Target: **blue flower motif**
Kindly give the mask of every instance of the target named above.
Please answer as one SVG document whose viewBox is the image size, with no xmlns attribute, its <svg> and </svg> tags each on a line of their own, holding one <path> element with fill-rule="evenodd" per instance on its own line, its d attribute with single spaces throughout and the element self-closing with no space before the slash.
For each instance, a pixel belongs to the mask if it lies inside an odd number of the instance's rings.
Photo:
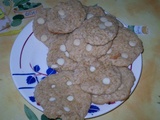
<svg viewBox="0 0 160 120">
<path fill-rule="evenodd" d="M 36 82 L 36 79 L 32 76 L 28 76 L 26 80 L 26 81 L 28 84 L 32 84 Z"/>
<path fill-rule="evenodd" d="M 94 113 L 100 111 L 100 108 L 94 105 L 91 105 L 89 110 L 88 113 Z"/>
<path fill-rule="evenodd" d="M 53 68 L 48 68 L 46 71 L 47 75 L 56 74 L 56 70 L 52 69 Z"/>
<path fill-rule="evenodd" d="M 35 72 L 31 73 L 14 73 L 11 75 L 26 76 L 25 79 L 25 80 L 28 85 L 30 85 L 37 82 L 38 85 L 39 81 L 44 79 L 48 76 L 54 74 L 58 73 L 57 72 L 57 71 L 53 69 L 48 67 L 48 69 L 47 67 L 45 72 L 47 73 L 44 73 L 40 71 L 41 69 L 39 65 L 34 65 L 34 67 L 32 67 L 31 63 L 30 65 L 31 69 Z M 21 89 L 34 89 L 33 85 L 32 87 L 30 86 L 22 86 L 18 88 Z"/>
<path fill-rule="evenodd" d="M 47 77 L 42 77 L 41 80 L 45 79 Z"/>
<path fill-rule="evenodd" d="M 40 69 L 39 65 L 35 65 L 33 68 L 35 72 L 38 72 Z"/>
<path fill-rule="evenodd" d="M 35 102 L 35 97 L 34 96 L 30 96 L 29 99 L 33 102 Z"/>
</svg>

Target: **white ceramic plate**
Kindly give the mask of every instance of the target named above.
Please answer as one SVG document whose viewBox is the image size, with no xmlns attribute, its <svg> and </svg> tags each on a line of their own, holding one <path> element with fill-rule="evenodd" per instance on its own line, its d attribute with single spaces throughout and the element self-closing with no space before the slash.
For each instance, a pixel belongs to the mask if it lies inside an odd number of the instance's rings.
<svg viewBox="0 0 160 120">
<path fill-rule="evenodd" d="M 35 86 L 45 77 L 51 74 L 55 74 L 55 71 L 47 66 L 46 60 L 48 49 L 45 45 L 36 39 L 33 33 L 32 26 L 33 22 L 30 22 L 22 31 L 18 36 L 12 48 L 10 59 L 10 64 L 11 74 L 14 82 L 17 88 L 17 89 L 26 100 L 35 107 L 40 110 L 43 111 L 43 110 L 35 101 L 34 95 L 33 93 L 35 89 Z M 121 105 L 124 101 L 118 101 L 116 102 L 111 104 L 107 104 L 101 105 L 91 104 L 91 106 L 86 117 L 86 118 L 90 118 L 98 116 L 109 112 Z M 140 75 L 141 75 L 142 65 L 142 56 L 140 55 L 134 62 L 131 67 L 132 70 L 135 76 L 136 80 L 133 87 L 132 86 L 132 90 L 131 94 L 135 89 L 139 81 Z"/>
</svg>

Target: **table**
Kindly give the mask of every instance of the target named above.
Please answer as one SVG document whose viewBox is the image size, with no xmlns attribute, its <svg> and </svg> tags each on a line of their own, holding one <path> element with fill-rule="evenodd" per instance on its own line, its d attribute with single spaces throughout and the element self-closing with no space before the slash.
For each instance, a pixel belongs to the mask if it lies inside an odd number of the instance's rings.
<svg viewBox="0 0 160 120">
<path fill-rule="evenodd" d="M 136 89 L 129 99 L 122 105 L 116 109 L 109 113 L 92 119 L 90 120 L 152 120 L 160 120 L 160 59 L 160 39 L 159 35 L 160 31 L 160 0 L 133 0 L 81 0 L 83 4 L 88 5 L 93 5 L 97 4 L 101 6 L 108 12 L 116 16 L 119 20 L 128 25 L 147 26 L 148 30 L 143 33 L 138 34 L 139 38 L 143 41 L 144 48 L 143 59 L 143 68 L 139 83 Z M 20 32 L 34 17 L 25 16 L 28 18 L 23 18 L 22 23 L 15 23 L 11 25 L 5 27 L 9 27 L 0 32 L 0 119 L 3 120 L 28 120 L 28 119 L 24 111 L 24 104 L 30 108 L 36 115 L 40 119 L 42 112 L 38 110 L 28 103 L 21 95 L 16 88 L 12 80 L 10 72 L 10 55 L 12 46 L 17 36 Z M 10 3 L 10 6 L 6 6 L 8 3 L 3 4 L 1 0 L 0 3 L 0 7 L 2 10 L 8 17 L 12 21 L 12 19 L 15 14 L 14 12 L 16 9 L 13 10 L 13 3 Z M 40 0 L 32 0 L 32 2 L 41 3 L 45 7 L 51 7 L 59 0 L 44 0 L 46 1 Z M 3 23 L 0 20 L 0 25 Z"/>
</svg>

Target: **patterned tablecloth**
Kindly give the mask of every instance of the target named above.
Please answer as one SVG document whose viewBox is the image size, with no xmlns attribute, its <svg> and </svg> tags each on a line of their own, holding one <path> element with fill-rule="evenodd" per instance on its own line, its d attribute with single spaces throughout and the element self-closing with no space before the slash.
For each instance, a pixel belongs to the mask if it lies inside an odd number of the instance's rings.
<svg viewBox="0 0 160 120">
<path fill-rule="evenodd" d="M 134 31 L 138 34 L 139 38 L 143 41 L 144 48 L 143 59 L 143 67 L 142 72 L 139 83 L 136 89 L 129 99 L 122 105 L 114 110 L 108 113 L 92 119 L 90 120 L 160 120 L 160 36 L 160 0 L 81 0 L 83 4 L 88 5 L 93 5 L 97 4 L 102 7 L 108 12 L 116 16 L 121 22 L 126 24 L 133 28 L 134 26 Z M 38 118 L 40 120 L 43 113 L 34 107 L 25 100 L 21 95 L 15 86 L 11 76 L 10 69 L 10 55 L 12 46 L 18 35 L 25 26 L 32 20 L 34 15 L 36 14 L 36 10 L 40 8 L 43 4 L 44 7 L 51 7 L 56 4 L 57 0 L 30 0 L 31 4 L 27 6 L 25 2 L 29 0 L 0 0 L 0 120 L 29 120 L 24 110 L 24 105 L 26 105 Z"/>
</svg>

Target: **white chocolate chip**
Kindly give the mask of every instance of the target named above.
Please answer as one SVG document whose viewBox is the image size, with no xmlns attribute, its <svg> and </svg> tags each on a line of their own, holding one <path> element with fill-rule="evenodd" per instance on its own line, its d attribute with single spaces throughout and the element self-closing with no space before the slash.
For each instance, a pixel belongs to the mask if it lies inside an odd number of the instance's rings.
<svg viewBox="0 0 160 120">
<path fill-rule="evenodd" d="M 55 101 L 57 99 L 53 97 L 52 97 L 48 100 L 51 102 Z"/>
<path fill-rule="evenodd" d="M 51 88 L 55 88 L 57 86 L 53 84 L 51 87 Z"/>
<path fill-rule="evenodd" d="M 74 45 L 79 46 L 80 44 L 80 40 L 79 39 L 75 39 L 74 41 Z"/>
<path fill-rule="evenodd" d="M 105 26 L 109 27 L 112 26 L 112 22 L 106 21 L 105 24 Z"/>
<path fill-rule="evenodd" d="M 64 110 L 67 112 L 71 111 L 70 110 L 68 107 L 64 107 Z"/>
<path fill-rule="evenodd" d="M 106 10 L 105 12 L 104 10 L 105 14 L 109 14 Z"/>
<path fill-rule="evenodd" d="M 110 79 L 108 78 L 104 78 L 103 80 L 103 84 L 110 84 Z"/>
<path fill-rule="evenodd" d="M 66 16 L 64 11 L 63 10 L 59 10 L 58 13 L 59 14 L 61 18 L 65 18 Z"/>
<path fill-rule="evenodd" d="M 60 16 L 64 16 L 65 14 L 64 10 L 59 10 L 58 13 Z"/>
<path fill-rule="evenodd" d="M 136 46 L 136 42 L 134 41 L 129 41 L 129 45 L 133 47 Z"/>
<path fill-rule="evenodd" d="M 51 68 L 58 68 L 58 65 L 57 64 L 53 64 L 52 63 Z"/>
<path fill-rule="evenodd" d="M 67 81 L 67 83 L 65 83 L 69 86 L 73 84 L 72 83 L 71 81 Z"/>
<path fill-rule="evenodd" d="M 87 13 L 87 19 L 89 19 L 93 17 L 94 15 L 89 13 L 88 15 Z"/>
<path fill-rule="evenodd" d="M 90 71 L 93 72 L 97 69 L 93 66 L 90 66 Z"/>
<path fill-rule="evenodd" d="M 108 37 L 113 38 L 113 33 L 109 33 L 108 36 Z"/>
<path fill-rule="evenodd" d="M 47 35 L 42 35 L 41 38 L 42 43 L 43 42 L 47 41 L 48 38 Z"/>
<path fill-rule="evenodd" d="M 63 20 L 66 16 L 65 14 L 64 16 L 60 16 Z"/>
<path fill-rule="evenodd" d="M 40 25 L 44 24 L 45 20 L 42 18 L 38 18 L 37 20 L 38 24 L 42 24 Z"/>
<path fill-rule="evenodd" d="M 87 51 L 91 51 L 92 49 L 92 45 L 88 44 L 87 43 L 86 49 Z"/>
<path fill-rule="evenodd" d="M 128 54 L 127 53 L 123 53 L 122 52 L 121 57 L 127 59 L 128 58 Z"/>
<path fill-rule="evenodd" d="M 68 96 L 67 99 L 69 101 L 73 101 L 74 99 L 74 97 L 72 96 Z"/>
<path fill-rule="evenodd" d="M 105 22 L 108 21 L 107 18 L 103 17 L 100 18 L 101 22 Z"/>
<path fill-rule="evenodd" d="M 112 51 L 111 47 L 107 52 L 107 54 L 110 54 Z"/>
<path fill-rule="evenodd" d="M 66 46 L 65 45 L 61 45 L 60 48 L 61 51 L 64 52 L 66 51 Z"/>
<path fill-rule="evenodd" d="M 65 55 L 67 57 L 69 57 L 69 54 L 66 50 Z"/>
<path fill-rule="evenodd" d="M 91 95 L 96 98 L 99 96 L 95 95 Z"/>
<path fill-rule="evenodd" d="M 57 61 L 58 64 L 62 66 L 63 64 L 64 66 L 65 60 L 63 58 L 59 58 Z"/>
<path fill-rule="evenodd" d="M 104 30 L 106 27 L 103 23 L 100 23 L 99 26 L 100 29 Z"/>
</svg>

